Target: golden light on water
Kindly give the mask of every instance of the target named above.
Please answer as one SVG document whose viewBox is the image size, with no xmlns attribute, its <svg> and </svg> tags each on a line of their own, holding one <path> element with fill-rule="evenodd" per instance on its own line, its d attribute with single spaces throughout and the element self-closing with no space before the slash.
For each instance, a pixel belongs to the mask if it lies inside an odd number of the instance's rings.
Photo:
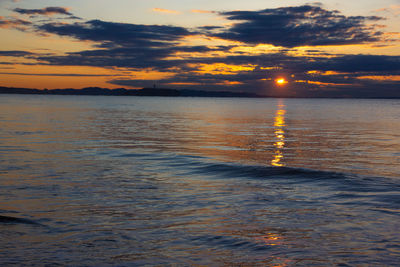
<svg viewBox="0 0 400 267">
<path fill-rule="evenodd" d="M 285 165 L 282 162 L 282 161 L 284 157 L 282 150 L 284 148 L 285 144 L 285 132 L 283 128 L 285 125 L 285 118 L 286 110 L 284 109 L 285 105 L 281 102 L 283 101 L 281 99 L 278 104 L 278 108 L 275 115 L 274 122 L 275 132 L 274 130 L 275 135 L 275 139 L 276 139 L 274 143 L 275 148 L 273 156 L 273 158 L 271 161 L 271 165 L 274 166 L 281 167 Z"/>
<path fill-rule="evenodd" d="M 279 235 L 275 233 L 268 233 L 259 237 L 257 237 L 257 241 L 259 241 L 265 244 L 266 245 L 271 246 L 275 246 L 280 244 L 281 242 L 282 237 Z"/>
<path fill-rule="evenodd" d="M 280 109 L 284 107 L 283 105 L 279 105 L 279 108 L 276 112 L 274 124 L 275 127 L 281 127 L 285 126 L 285 119 L 284 115 L 286 114 L 286 111 L 282 109 Z M 276 129 L 275 133 L 277 134 L 279 133 L 284 134 L 284 132 L 283 130 L 279 128 L 280 129 Z"/>
<path fill-rule="evenodd" d="M 277 150 L 278 151 L 275 151 L 273 160 L 271 161 L 271 165 L 274 166 L 278 167 L 282 167 L 285 165 L 280 161 L 283 159 L 283 155 L 281 151 Z"/>
<path fill-rule="evenodd" d="M 280 149 L 284 147 L 285 143 L 286 142 L 281 141 L 277 141 L 275 144 L 276 147 Z M 284 136 L 280 137 L 283 138 L 283 137 Z"/>
</svg>

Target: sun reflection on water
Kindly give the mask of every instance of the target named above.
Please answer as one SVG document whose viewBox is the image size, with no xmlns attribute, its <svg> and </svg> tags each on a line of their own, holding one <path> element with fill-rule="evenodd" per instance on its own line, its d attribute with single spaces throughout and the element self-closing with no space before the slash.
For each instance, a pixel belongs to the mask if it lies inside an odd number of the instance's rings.
<svg viewBox="0 0 400 267">
<path fill-rule="evenodd" d="M 284 157 L 283 153 L 283 149 L 285 145 L 285 132 L 283 127 L 285 126 L 285 116 L 286 112 L 285 107 L 283 100 L 279 100 L 277 107 L 277 110 L 275 114 L 274 122 L 275 132 L 274 130 L 275 136 L 275 142 L 274 144 L 275 148 L 272 161 L 271 160 L 271 165 L 274 166 L 281 167 L 285 165 L 282 161 Z"/>
<path fill-rule="evenodd" d="M 278 234 L 274 233 L 268 233 L 266 234 L 261 236 L 256 239 L 261 242 L 265 245 L 272 246 L 280 245 L 282 237 Z"/>
</svg>

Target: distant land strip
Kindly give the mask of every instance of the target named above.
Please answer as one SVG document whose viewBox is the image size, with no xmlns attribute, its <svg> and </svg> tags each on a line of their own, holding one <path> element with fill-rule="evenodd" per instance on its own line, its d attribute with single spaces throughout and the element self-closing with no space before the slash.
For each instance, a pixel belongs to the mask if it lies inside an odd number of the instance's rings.
<svg viewBox="0 0 400 267">
<path fill-rule="evenodd" d="M 119 88 L 117 89 L 112 89 L 96 87 L 89 87 L 81 89 L 42 89 L 44 90 L 25 88 L 3 87 L 0 86 L 0 94 L 26 94 L 49 95 L 93 95 L 116 96 L 168 96 L 175 97 L 179 96 L 186 97 L 243 97 L 253 98 L 268 97 L 252 93 L 221 91 L 212 91 L 190 90 L 185 89 L 181 90 L 162 88 L 154 88 L 132 89 Z"/>
<path fill-rule="evenodd" d="M 164 88 L 154 88 L 132 89 L 119 88 L 117 89 L 112 89 L 96 87 L 88 87 L 80 89 L 35 89 L 27 88 L 5 87 L 0 86 L 0 94 L 22 94 L 45 95 L 88 95 L 111 96 L 153 96 L 176 97 L 231 97 L 254 98 L 362 98 L 385 99 L 400 99 L 400 97 L 347 97 L 339 96 L 335 97 L 317 96 L 309 96 L 305 97 L 295 96 L 282 96 L 276 95 L 272 96 L 255 94 L 255 93 L 236 92 L 226 91 L 208 91 L 184 89 L 181 90 Z"/>
</svg>

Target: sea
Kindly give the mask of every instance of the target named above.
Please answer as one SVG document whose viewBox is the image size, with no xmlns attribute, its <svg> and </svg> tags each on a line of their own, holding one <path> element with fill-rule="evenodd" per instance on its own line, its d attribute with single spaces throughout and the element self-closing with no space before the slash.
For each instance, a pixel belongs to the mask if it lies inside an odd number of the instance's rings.
<svg viewBox="0 0 400 267">
<path fill-rule="evenodd" d="M 0 266 L 400 266 L 400 100 L 370 99 L 285 99 L 155 97 L 20 95 L 0 95 Z"/>
</svg>

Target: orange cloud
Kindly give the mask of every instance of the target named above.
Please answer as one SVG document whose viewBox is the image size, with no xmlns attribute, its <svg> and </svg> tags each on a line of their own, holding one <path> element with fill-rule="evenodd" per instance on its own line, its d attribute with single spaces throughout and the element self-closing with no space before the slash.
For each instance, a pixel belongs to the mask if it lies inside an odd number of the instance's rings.
<svg viewBox="0 0 400 267">
<path fill-rule="evenodd" d="M 197 9 L 194 9 L 190 11 L 193 13 L 203 13 L 201 14 L 215 13 L 214 11 L 201 10 Z"/>
<path fill-rule="evenodd" d="M 218 85 L 224 85 L 229 86 L 240 85 L 244 84 L 243 82 L 235 81 L 224 80 L 223 82 L 217 83 L 215 84 Z"/>
<path fill-rule="evenodd" d="M 375 10 L 377 12 L 387 12 L 391 13 L 396 16 L 400 15 L 400 5 L 392 5 L 386 8 L 383 8 Z"/>
<path fill-rule="evenodd" d="M 167 79 L 174 75 L 170 73 L 164 73 L 148 69 L 140 71 L 133 71 L 123 68 L 117 68 L 109 69 L 98 67 L 72 66 L 55 66 L 37 65 L 33 70 L 31 65 L 13 65 L 13 70 L 8 70 L 0 71 L 0 85 L 2 86 L 43 89 L 46 88 L 50 89 L 61 88 L 80 88 L 94 86 L 112 88 L 118 88 L 122 86 L 118 85 L 109 84 L 110 79 L 123 79 L 128 77 L 135 79 L 154 80 Z"/>
<path fill-rule="evenodd" d="M 219 75 L 217 74 L 226 75 L 235 74 L 242 71 L 253 71 L 256 67 L 256 65 L 249 64 L 247 65 L 236 65 L 221 63 L 216 63 L 212 64 L 200 64 L 194 65 L 192 66 L 197 66 L 199 70 L 195 71 L 196 72 L 202 74 L 208 74 Z M 189 66 L 191 65 L 190 63 Z"/>
<path fill-rule="evenodd" d="M 363 80 L 367 79 L 369 80 L 386 81 L 400 81 L 400 75 L 387 75 L 379 76 L 375 75 L 372 75 L 368 76 L 361 76 L 357 78 Z"/>
<path fill-rule="evenodd" d="M 152 11 L 155 12 L 163 13 L 174 14 L 180 14 L 181 12 L 174 10 L 165 9 L 161 8 L 153 8 Z"/>
<path fill-rule="evenodd" d="M 296 83 L 304 83 L 316 85 L 323 87 L 332 86 L 354 86 L 354 84 L 338 83 L 330 83 L 314 81 L 306 80 L 295 80 Z"/>
<path fill-rule="evenodd" d="M 314 75 L 330 76 L 331 75 L 344 75 L 349 74 L 345 72 L 331 71 L 326 71 L 310 70 L 312 71 L 308 71 L 307 74 Z"/>
<path fill-rule="evenodd" d="M 24 26 L 27 26 L 32 24 L 31 22 L 26 20 L 14 18 L 10 19 L 0 16 L 0 28 L 18 28 L 23 29 Z"/>
</svg>

